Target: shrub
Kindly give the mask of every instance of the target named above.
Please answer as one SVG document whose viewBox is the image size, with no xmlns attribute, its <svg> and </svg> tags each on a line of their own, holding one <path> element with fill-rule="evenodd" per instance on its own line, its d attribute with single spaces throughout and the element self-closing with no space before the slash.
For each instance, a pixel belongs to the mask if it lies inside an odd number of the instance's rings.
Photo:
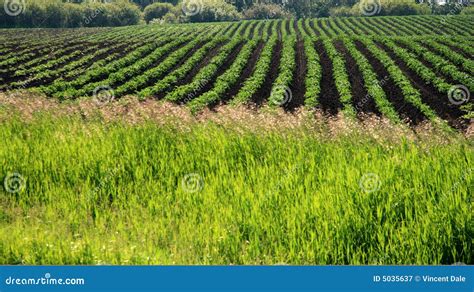
<svg viewBox="0 0 474 292">
<path fill-rule="evenodd" d="M 111 26 L 133 25 L 140 22 L 141 13 L 137 5 L 124 0 L 118 0 L 112 3 L 103 3 L 91 1 L 80 3 L 64 3 L 60 0 L 44 0 L 40 1 L 34 0 L 26 0 L 20 3 L 25 3 L 24 8 L 18 15 L 14 16 L 7 14 L 6 9 L 0 9 L 0 27 L 56 27 Z M 0 6 L 4 7 L 6 0 L 0 0 Z"/>
<path fill-rule="evenodd" d="M 382 0 L 378 1 L 374 0 L 363 0 L 353 6 L 351 10 L 354 16 L 376 16 L 399 15 L 397 16 L 406 15 L 430 14 L 430 9 L 426 6 L 417 4 L 411 0 Z"/>
<path fill-rule="evenodd" d="M 474 6 L 467 6 L 469 7 L 465 7 L 462 9 L 460 14 L 463 15 L 474 15 Z"/>
<path fill-rule="evenodd" d="M 249 19 L 269 19 L 290 18 L 291 14 L 282 7 L 282 6 L 274 4 L 255 4 L 250 8 L 244 11 L 244 18 Z"/>
<path fill-rule="evenodd" d="M 187 20 L 191 22 L 205 22 L 228 21 L 239 20 L 241 17 L 240 13 L 237 11 L 236 7 L 231 4 L 227 3 L 223 0 L 185 0 L 180 4 L 179 8 L 182 14 L 186 16 Z"/>
<path fill-rule="evenodd" d="M 465 7 L 461 4 L 456 2 L 450 2 L 452 3 L 447 3 L 444 5 L 439 5 L 435 4 L 431 5 L 430 4 L 432 13 L 436 15 L 447 15 L 447 14 L 451 15 L 455 15 L 460 14 L 460 13 L 464 8 Z"/>
<path fill-rule="evenodd" d="M 330 8 L 330 16 L 339 17 L 353 16 L 353 13 L 351 7 L 343 6 L 339 7 L 336 7 Z"/>
<path fill-rule="evenodd" d="M 147 23 L 154 19 L 160 19 L 169 13 L 171 12 L 174 7 L 172 4 L 168 3 L 155 3 L 148 6 L 144 9 L 144 19 Z"/>
<path fill-rule="evenodd" d="M 107 13 L 107 17 L 111 26 L 124 26 L 138 24 L 141 18 L 141 12 L 137 5 L 130 3 L 126 1 L 118 2 L 111 4 L 105 4 L 106 9 Z"/>
<path fill-rule="evenodd" d="M 64 5 L 65 15 L 65 21 L 64 26 L 67 27 L 78 27 L 83 26 L 82 23 L 84 21 L 83 17 L 84 13 L 84 6 L 69 3 L 65 3 Z"/>
</svg>

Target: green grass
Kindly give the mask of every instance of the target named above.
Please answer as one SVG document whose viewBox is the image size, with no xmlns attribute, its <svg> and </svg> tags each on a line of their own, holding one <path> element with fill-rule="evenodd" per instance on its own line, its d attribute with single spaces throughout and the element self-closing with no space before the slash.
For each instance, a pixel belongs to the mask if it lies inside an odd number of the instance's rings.
<svg viewBox="0 0 474 292">
<path fill-rule="evenodd" d="M 4 109 L 0 113 L 0 177 L 15 172 L 20 173 L 26 182 L 22 192 L 11 194 L 0 188 L 0 264 L 323 264 L 431 264 L 474 263 L 472 238 L 474 234 L 472 203 L 474 152 L 471 142 L 460 138 L 444 144 L 423 140 L 388 142 L 359 134 L 329 138 L 317 134 L 306 128 L 290 131 L 239 131 L 214 123 L 196 123 L 183 130 L 172 124 L 141 123 L 134 125 L 121 122 L 104 123 L 99 119 L 43 115 L 25 120 Z M 197 174 L 196 185 L 183 185 L 183 179 L 190 174 Z M 374 178 L 372 185 L 365 178 Z"/>
</svg>

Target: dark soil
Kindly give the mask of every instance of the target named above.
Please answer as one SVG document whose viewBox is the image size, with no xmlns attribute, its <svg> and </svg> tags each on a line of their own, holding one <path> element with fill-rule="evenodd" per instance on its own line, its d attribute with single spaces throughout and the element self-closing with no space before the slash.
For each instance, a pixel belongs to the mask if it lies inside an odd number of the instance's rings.
<svg viewBox="0 0 474 292">
<path fill-rule="evenodd" d="M 410 80 L 412 84 L 421 94 L 422 100 L 436 112 L 438 116 L 445 120 L 453 127 L 461 130 L 466 129 L 469 122 L 461 118 L 465 113 L 456 106 L 449 102 L 448 96 L 437 91 L 437 90 L 432 84 L 428 84 L 405 64 L 403 60 L 396 56 L 394 52 L 382 44 L 377 43 L 378 46 L 389 54 L 396 64 L 406 75 Z"/>
<path fill-rule="evenodd" d="M 278 41 L 274 49 L 272 56 L 270 69 L 264 82 L 259 90 L 255 94 L 252 98 L 252 101 L 258 106 L 262 105 L 264 101 L 268 99 L 271 94 L 273 84 L 277 77 L 279 72 L 280 60 L 282 48 L 282 42 Z"/>
<path fill-rule="evenodd" d="M 258 32 L 258 36 L 262 36 L 263 34 L 263 32 L 265 25 L 260 25 Z"/>
<path fill-rule="evenodd" d="M 212 89 L 213 85 L 214 87 L 215 79 L 219 76 L 220 76 L 230 67 L 237 57 L 239 53 L 244 45 L 245 44 L 241 42 L 240 44 L 236 46 L 233 50 L 227 57 L 224 63 L 219 68 L 215 74 L 198 90 L 194 92 L 193 97 L 196 98 Z M 193 98 L 185 100 L 188 102 L 192 100 Z"/>
<path fill-rule="evenodd" d="M 369 31 L 363 26 L 360 26 L 360 22 L 359 21 L 355 22 L 353 18 L 347 18 L 347 19 L 352 26 L 356 27 L 360 30 L 366 35 L 369 35 Z"/>
<path fill-rule="evenodd" d="M 390 101 L 394 108 L 402 119 L 407 121 L 411 126 L 417 125 L 426 120 L 426 118 L 421 112 L 421 111 L 410 103 L 404 100 L 403 93 L 401 89 L 396 85 L 395 81 L 391 78 L 389 73 L 382 63 L 372 55 L 364 45 L 361 42 L 357 41 L 355 43 L 358 50 L 366 57 L 373 68 L 378 77 L 378 80 L 384 80 L 382 87 L 389 101 Z"/>
<path fill-rule="evenodd" d="M 330 35 L 328 31 L 324 28 L 323 29 L 322 22 L 324 20 L 320 19 L 317 19 L 316 21 L 318 25 L 319 28 L 328 36 Z"/>
<path fill-rule="evenodd" d="M 229 91 L 225 93 L 221 99 L 220 103 L 226 103 L 230 100 L 236 95 L 238 94 L 244 83 L 252 74 L 255 70 L 255 66 L 258 61 L 262 51 L 265 44 L 264 42 L 260 42 L 254 50 L 247 64 L 235 85 L 231 87 Z M 214 107 L 219 103 L 209 105 L 212 109 Z"/>
<path fill-rule="evenodd" d="M 267 33 L 269 37 L 270 36 L 271 36 L 273 28 L 273 27 L 275 24 L 275 23 L 273 20 L 268 27 Z"/>
<path fill-rule="evenodd" d="M 282 38 L 283 21 L 282 23 L 282 21 L 278 21 L 277 26 L 277 31 L 278 37 L 281 41 Z"/>
<path fill-rule="evenodd" d="M 338 111 L 342 108 L 342 104 L 340 101 L 339 97 L 333 76 L 333 68 L 332 63 L 327 53 L 321 40 L 316 41 L 316 49 L 319 55 L 322 69 L 321 90 L 319 98 L 319 102 L 323 111 L 330 115 L 337 115 Z"/>
<path fill-rule="evenodd" d="M 344 56 L 345 60 L 346 69 L 348 73 L 350 84 L 351 84 L 352 100 L 354 108 L 356 109 L 358 113 L 360 118 L 363 118 L 364 114 L 376 114 L 377 116 L 381 116 L 381 114 L 377 107 L 375 101 L 372 96 L 369 95 L 365 87 L 362 73 L 359 69 L 356 62 L 347 50 L 344 45 L 342 41 L 336 41 L 335 46 L 341 55 Z"/>
<path fill-rule="evenodd" d="M 317 36 L 320 36 L 320 32 L 315 28 L 313 20 L 310 21 L 310 26 L 313 31 L 314 31 Z M 316 21 L 315 19 L 314 21 Z"/>
<path fill-rule="evenodd" d="M 294 72 L 293 81 L 290 88 L 292 95 L 292 99 L 287 103 L 282 106 L 288 111 L 293 111 L 300 106 L 304 105 L 306 88 L 305 80 L 307 72 L 307 60 L 305 54 L 304 44 L 303 39 L 299 38 L 296 45 L 296 71 Z"/>
</svg>

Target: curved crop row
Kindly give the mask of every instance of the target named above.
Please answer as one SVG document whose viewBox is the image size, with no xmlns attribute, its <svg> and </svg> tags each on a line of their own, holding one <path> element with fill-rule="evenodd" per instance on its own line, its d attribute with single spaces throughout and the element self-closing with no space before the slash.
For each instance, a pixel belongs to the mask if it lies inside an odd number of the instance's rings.
<svg viewBox="0 0 474 292">
<path fill-rule="evenodd" d="M 326 51 L 332 63 L 333 71 L 333 76 L 337 90 L 339 94 L 340 100 L 343 105 L 343 112 L 349 116 L 355 117 L 356 113 L 352 105 L 352 99 L 351 86 L 346 68 L 344 59 L 338 52 L 334 46 L 331 39 L 323 39 L 323 44 Z"/>
<path fill-rule="evenodd" d="M 220 100 L 222 95 L 232 87 L 236 83 L 249 60 L 250 57 L 258 42 L 257 40 L 250 40 L 242 49 L 237 57 L 231 66 L 227 71 L 217 78 L 217 80 L 215 81 L 213 89 L 192 100 L 188 105 L 192 112 L 194 113 L 198 112 L 203 109 L 207 106 Z"/>
<path fill-rule="evenodd" d="M 269 100 L 269 104 L 275 106 L 281 106 L 288 102 L 288 94 L 289 87 L 293 79 L 294 72 L 296 68 L 296 60 L 295 62 L 296 54 L 295 48 L 296 44 L 296 36 L 286 36 L 283 40 L 283 45 L 281 59 L 280 61 L 279 74 L 272 87 L 271 94 Z"/>
<path fill-rule="evenodd" d="M 108 78 L 94 83 L 90 83 L 78 90 L 74 91 L 69 91 L 67 94 L 68 97 L 75 97 L 87 95 L 89 92 L 93 92 L 93 90 L 99 86 L 112 86 L 118 83 L 123 82 L 141 73 L 161 58 L 183 43 L 189 41 L 188 37 L 187 39 L 179 38 L 165 45 L 158 48 L 144 58 L 130 65 L 110 74 Z"/>
<path fill-rule="evenodd" d="M 232 102 L 234 104 L 240 104 L 249 102 L 252 97 L 262 86 L 269 71 L 270 72 L 272 55 L 275 47 L 277 43 L 277 38 L 274 36 L 266 43 L 263 49 L 259 59 L 256 64 L 255 69 L 251 76 L 244 82 L 243 86 L 235 97 Z"/>
<path fill-rule="evenodd" d="M 421 46 L 405 39 L 400 39 L 399 41 L 415 52 L 420 57 L 432 64 L 437 71 L 450 77 L 468 87 L 470 91 L 474 91 L 474 80 L 467 74 L 459 71 L 457 67 L 447 61 L 443 58 L 428 51 Z M 425 66 L 415 57 L 402 48 L 398 47 L 395 43 L 387 39 L 380 40 L 390 48 L 401 58 L 406 61 L 407 65 L 416 72 L 426 81 L 431 83 L 432 82 L 439 91 L 444 93 L 449 91 L 453 84 L 451 85 L 445 82 L 443 78 L 437 77 L 435 73 L 429 68 Z"/>
<path fill-rule="evenodd" d="M 420 92 L 413 87 L 409 79 L 389 56 L 388 54 L 375 45 L 375 44 L 371 39 L 367 38 L 360 38 L 359 40 L 361 41 L 374 57 L 380 61 L 389 73 L 391 78 L 401 90 L 403 94 L 404 99 L 420 110 L 425 116 L 433 122 L 444 125 L 444 128 L 448 129 L 448 126 L 444 123 L 440 123 L 440 120 L 432 109 L 424 103 L 423 103 Z"/>
<path fill-rule="evenodd" d="M 161 77 L 170 69 L 175 65 L 190 51 L 202 41 L 200 38 L 196 38 L 196 39 L 188 43 L 188 44 L 174 52 L 167 58 L 161 62 L 158 66 L 152 68 L 137 76 L 133 78 L 129 81 L 118 87 L 115 91 L 115 96 L 121 96 L 128 93 L 136 91 L 147 84 L 151 80 L 155 80 Z"/>
<path fill-rule="evenodd" d="M 72 91 L 90 82 L 109 75 L 110 74 L 117 71 L 121 68 L 125 67 L 134 63 L 141 58 L 145 56 L 154 50 L 162 44 L 166 40 L 163 38 L 159 38 L 154 42 L 138 48 L 134 51 L 128 54 L 122 58 L 111 63 L 110 63 L 103 67 L 99 67 L 94 70 L 89 70 L 83 74 L 79 76 L 70 82 L 60 82 L 56 84 L 50 90 L 54 92 L 56 96 L 63 96 L 64 92 L 68 91 Z"/>
<path fill-rule="evenodd" d="M 372 97 L 381 113 L 393 122 L 398 123 L 401 121 L 397 113 L 394 109 L 392 105 L 388 100 L 386 95 L 384 91 L 380 85 L 380 81 L 379 79 L 366 58 L 362 53 L 358 51 L 352 40 L 345 38 L 343 40 L 344 44 L 348 51 L 354 59 L 361 72 L 363 76 L 364 81 L 364 85 L 370 97 L 365 97 L 367 98 Z"/>
<path fill-rule="evenodd" d="M 466 58 L 462 55 L 454 51 L 448 47 L 432 39 L 421 39 L 420 42 L 428 46 L 445 57 L 458 66 L 462 66 L 464 70 L 473 75 L 474 75 L 474 61 Z"/>
<path fill-rule="evenodd" d="M 211 81 L 212 78 L 215 74 L 219 68 L 224 63 L 231 52 L 235 47 L 242 42 L 242 39 L 238 37 L 232 39 L 232 41 L 222 48 L 221 52 L 215 57 L 211 61 L 208 65 L 201 69 L 197 75 L 194 78 L 191 83 L 180 86 L 170 93 L 166 95 L 165 99 L 167 100 L 176 102 L 185 99 L 188 101 L 195 97 L 194 94 Z"/>
<path fill-rule="evenodd" d="M 207 55 L 210 50 L 228 39 L 227 37 L 217 37 L 212 40 L 196 51 L 184 64 L 161 80 L 154 85 L 141 90 L 138 94 L 140 98 L 149 97 L 161 93 L 169 89 L 174 85 L 181 79 L 183 78 Z"/>
</svg>

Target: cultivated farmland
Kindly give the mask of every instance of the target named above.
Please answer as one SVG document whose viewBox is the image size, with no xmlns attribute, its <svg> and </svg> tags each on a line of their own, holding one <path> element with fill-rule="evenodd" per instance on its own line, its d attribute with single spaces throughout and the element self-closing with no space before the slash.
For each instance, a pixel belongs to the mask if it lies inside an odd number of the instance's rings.
<svg viewBox="0 0 474 292">
<path fill-rule="evenodd" d="M 320 109 L 331 116 L 341 112 L 350 117 L 360 117 L 369 114 L 386 117 L 395 123 L 406 121 L 412 126 L 424 121 L 430 121 L 441 125 L 446 122 L 450 127 L 463 131 L 469 126 L 469 121 L 473 116 L 473 104 L 469 97 L 474 88 L 473 34 L 474 22 L 472 18 L 458 16 L 440 17 L 415 16 L 411 17 L 337 18 L 310 20 L 248 21 L 232 23 L 134 27 L 111 29 L 49 30 L 2 30 L 2 55 L 0 60 L 1 90 L 34 89 L 61 100 L 65 100 L 94 95 L 101 99 L 119 99 L 128 94 L 185 104 L 194 113 L 221 104 L 249 104 L 279 106 L 291 111 L 303 106 Z"/>
<path fill-rule="evenodd" d="M 0 190 L 0 264 L 425 264 L 474 264 L 473 177 L 474 164 L 473 129 L 474 18 L 467 16 L 408 16 L 261 21 L 73 29 L 0 29 L 0 170 L 3 186 Z"/>
</svg>

